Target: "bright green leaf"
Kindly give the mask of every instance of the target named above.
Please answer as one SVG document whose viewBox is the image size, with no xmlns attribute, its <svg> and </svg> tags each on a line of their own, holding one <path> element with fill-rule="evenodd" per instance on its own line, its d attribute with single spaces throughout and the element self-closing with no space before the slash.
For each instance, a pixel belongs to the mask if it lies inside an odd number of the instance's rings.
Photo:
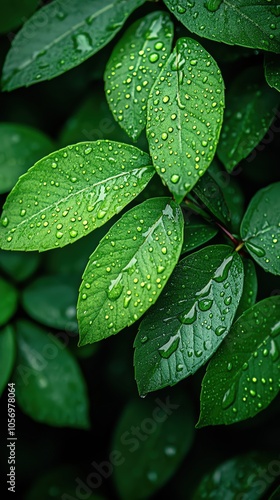
<svg viewBox="0 0 280 500">
<path fill-rule="evenodd" d="M 241 260 L 243 260 L 244 272 L 244 283 L 242 295 L 237 309 L 235 318 L 237 319 L 244 311 L 248 309 L 255 304 L 258 289 L 258 285 L 256 269 L 253 261 L 249 258 L 245 258 Z"/>
<path fill-rule="evenodd" d="M 267 407 L 277 395 L 279 390 L 280 325 L 280 296 L 273 296 L 260 301 L 243 313 L 234 324 L 228 336 L 208 365 L 202 384 L 201 401 L 201 413 L 197 426 L 201 427 L 209 425 L 230 424 L 252 417 Z"/>
<path fill-rule="evenodd" d="M 53 276 L 42 276 L 42 275 L 34 281 L 23 291 L 22 298 L 22 305 L 26 312 L 35 320 L 44 325 L 54 328 L 60 329 L 64 331 L 77 332 L 76 306 L 78 295 L 78 287 L 73 276 L 61 276 L 57 275 Z"/>
<path fill-rule="evenodd" d="M 40 4 L 40 0 L 10 0 L 2 3 L 1 7 L 0 26 L 0 33 L 7 33 L 19 27 L 35 10 Z"/>
<path fill-rule="evenodd" d="M 215 41 L 222 42 L 232 45 L 237 45 L 276 52 L 280 53 L 280 22 L 279 18 L 280 10 L 276 2 L 270 4 L 261 0 L 192 0 L 188 1 L 168 0 L 163 0 L 166 5 L 182 24 L 192 32 L 204 37 Z"/>
<path fill-rule="evenodd" d="M 276 90 L 280 91 L 280 59 L 279 55 L 271 54 L 270 53 L 265 55 L 264 63 L 265 75 L 266 80 L 269 86 L 276 89 Z M 280 11 L 280 5 L 279 7 L 279 13 Z"/>
<path fill-rule="evenodd" d="M 223 192 L 219 185 L 214 178 L 209 170 L 204 173 L 201 179 L 199 179 L 193 189 L 192 194 L 195 194 L 203 204 L 205 208 L 209 211 L 214 215 L 216 219 L 220 220 L 223 224 L 228 225 L 230 221 L 230 213 L 224 197 Z"/>
<path fill-rule="evenodd" d="M 245 243 L 246 248 L 255 261 L 265 270 L 274 274 L 280 275 L 280 182 L 270 185 L 258 191 L 251 200 L 242 221 L 241 228 L 241 236 Z"/>
<path fill-rule="evenodd" d="M 192 444 L 194 436 L 193 415 L 191 401 L 182 393 L 174 392 L 170 397 L 151 400 L 131 400 L 127 405 L 121 415 L 114 433 L 112 448 L 121 454 L 122 461 L 114 471 L 114 477 L 117 489 L 122 500 L 141 499 L 148 498 L 173 476 Z M 135 429 L 139 430 L 138 435 L 133 434 Z"/>
<path fill-rule="evenodd" d="M 143 314 L 156 300 L 162 291 L 179 258 L 183 241 L 183 217 L 180 207 L 174 202 L 168 198 L 153 198 L 142 203 L 124 214 L 101 241 L 99 245 L 92 255 L 83 275 L 83 281 L 80 288 L 78 307 L 78 320 L 80 332 L 80 345 L 94 342 L 105 338 L 117 333 L 140 318 Z"/>
<path fill-rule="evenodd" d="M 0 140 L 1 144 L 0 159 L 0 193 L 5 193 L 11 190 L 21 175 L 38 160 L 43 156 L 49 153 L 54 149 L 52 143 L 48 137 L 35 129 L 25 125 L 14 124 L 10 123 L 0 123 Z"/>
<path fill-rule="evenodd" d="M 44 6 L 27 21 L 14 39 L 3 68 L 3 84 L 4 90 L 11 90 L 53 78 L 80 64 L 102 48 L 112 39 L 121 28 L 128 17 L 136 8 L 143 4 L 145 0 L 93 0 L 82 0 L 67 0 L 67 5 L 64 6 L 61 0 L 53 0 L 52 2 Z"/>
<path fill-rule="evenodd" d="M 21 320 L 17 323 L 16 328 L 18 352 L 14 376 L 14 381 L 16 385 L 16 400 L 23 412 L 35 420 L 52 426 L 85 428 L 89 428 L 88 411 L 88 402 L 87 391 L 83 375 L 77 362 L 65 345 L 54 336 L 30 322 Z"/>
<path fill-rule="evenodd" d="M 1 303 L 0 310 L 0 326 L 3 325 L 12 317 L 16 310 L 17 304 L 18 294 L 16 289 L 8 282 L 0 277 L 0 305 Z"/>
<path fill-rule="evenodd" d="M 150 90 L 163 65 L 170 53 L 173 36 L 173 25 L 167 12 L 156 11 L 149 14 L 143 18 L 136 21 L 125 33 L 119 42 L 115 46 L 107 65 L 104 77 L 105 81 L 106 96 L 111 110 L 116 120 L 129 136 L 136 140 L 146 125 L 147 103 Z"/>
<path fill-rule="evenodd" d="M 9 381 L 13 368 L 15 359 L 15 344 L 14 331 L 12 327 L 9 325 L 2 330 L 0 330 L 0 364 L 1 368 L 0 373 L 0 397 L 6 387 L 6 386 Z"/>
<path fill-rule="evenodd" d="M 275 117 L 280 100 L 279 94 L 268 86 L 259 67 L 259 66 L 246 68 L 232 83 L 226 96 L 226 108 L 221 135 L 217 150 L 218 157 L 230 173 L 240 161 L 248 156 L 265 135 Z"/>
<path fill-rule="evenodd" d="M 184 241 L 181 253 L 183 254 L 192 250 L 200 246 L 205 243 L 211 239 L 217 234 L 218 230 L 215 226 L 211 225 L 203 220 L 203 219 L 190 212 L 190 213 L 185 216 L 184 225 Z"/>
<path fill-rule="evenodd" d="M 35 272 L 39 265 L 40 261 L 40 255 L 36 252 L 25 253 L 21 252 L 11 252 L 0 250 L 0 269 L 16 282 L 20 282 L 25 280 L 31 276 Z"/>
<path fill-rule="evenodd" d="M 200 44 L 190 38 L 179 38 L 176 46 L 156 80 L 151 92 L 148 103 L 147 134 L 150 150 L 155 168 L 174 196 L 177 202 L 181 202 L 184 197 L 193 187 L 211 163 L 216 149 L 222 123 L 224 104 L 224 86 L 220 71 L 216 63 Z"/>
<path fill-rule="evenodd" d="M 98 141 L 90 143 L 82 143 L 64 148 L 49 155 L 38 162 L 21 178 L 9 195 L 4 206 L 0 228 L 0 244 L 1 248 L 10 250 L 41 251 L 64 246 L 77 240 L 103 224 L 116 214 L 142 191 L 154 174 L 154 170 L 150 163 L 149 156 L 133 146 L 106 141 Z"/>
<path fill-rule="evenodd" d="M 135 367 L 135 376 L 141 396 L 169 385 L 173 385 L 197 371 L 215 352 L 229 331 L 241 296 L 243 285 L 243 267 L 241 258 L 231 247 L 224 245 L 216 245 L 207 247 L 182 259 L 175 269 L 163 294 L 141 323 L 139 331 L 134 343 L 135 351 L 134 363 Z"/>
</svg>

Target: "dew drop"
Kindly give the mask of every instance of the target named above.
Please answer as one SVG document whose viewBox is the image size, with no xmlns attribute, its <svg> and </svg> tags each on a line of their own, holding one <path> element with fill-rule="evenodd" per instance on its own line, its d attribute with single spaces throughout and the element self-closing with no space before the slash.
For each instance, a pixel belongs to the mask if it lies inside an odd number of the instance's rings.
<svg viewBox="0 0 280 500">
<path fill-rule="evenodd" d="M 161 356 L 162 357 L 166 359 L 170 357 L 177 349 L 179 344 L 180 339 L 178 333 L 177 335 L 171 336 L 168 342 L 163 345 L 163 346 L 159 348 L 159 352 Z"/>
<path fill-rule="evenodd" d="M 229 408 L 234 402 L 236 398 L 236 386 L 234 383 L 225 393 L 223 397 L 222 404 L 222 408 L 225 409 Z"/>
<path fill-rule="evenodd" d="M 171 177 L 171 182 L 174 184 L 178 183 L 178 182 L 180 178 L 180 176 L 176 174 L 173 174 Z"/>
<path fill-rule="evenodd" d="M 4 217 L 1 221 L 3 227 L 7 227 L 9 222 L 9 221 L 8 217 Z"/>
<path fill-rule="evenodd" d="M 150 62 L 154 63 L 154 62 L 158 61 L 159 57 L 160 56 L 156 53 L 154 53 L 150 55 L 149 58 Z"/>
<path fill-rule="evenodd" d="M 201 311 L 206 311 L 210 309 L 212 307 L 213 301 L 209 299 L 204 299 L 199 301 L 198 306 Z"/>
<path fill-rule="evenodd" d="M 112 300 L 117 300 L 120 296 L 122 294 L 123 288 L 124 288 L 122 284 L 118 282 L 117 282 L 111 286 L 107 294 L 108 298 Z M 112 285 L 112 282 L 111 283 Z"/>
<path fill-rule="evenodd" d="M 75 238 L 77 235 L 78 234 L 76 230 L 71 230 L 69 233 L 69 234 L 71 238 Z"/>
<path fill-rule="evenodd" d="M 265 252 L 264 249 L 261 248 L 256 245 L 252 244 L 253 243 L 246 242 L 246 247 L 255 255 L 259 257 L 261 257 L 265 256 Z"/>
<path fill-rule="evenodd" d="M 215 330 L 215 334 L 218 336 L 220 336 L 226 331 L 226 327 L 220 326 L 218 326 Z"/>
<path fill-rule="evenodd" d="M 82 52 L 87 52 L 93 50 L 92 40 L 88 33 L 81 33 L 77 35 L 74 35 L 73 38 L 74 46 L 75 50 Z"/>
<path fill-rule="evenodd" d="M 184 324 L 193 324 L 195 321 L 197 317 L 197 312 L 195 308 L 195 306 L 193 306 L 187 314 L 182 314 L 179 318 L 180 322 Z"/>
</svg>

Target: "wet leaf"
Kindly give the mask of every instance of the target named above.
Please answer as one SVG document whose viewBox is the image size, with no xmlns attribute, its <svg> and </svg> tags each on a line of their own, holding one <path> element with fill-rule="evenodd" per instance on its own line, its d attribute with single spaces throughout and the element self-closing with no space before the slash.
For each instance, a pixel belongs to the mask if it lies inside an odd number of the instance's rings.
<svg viewBox="0 0 280 500">
<path fill-rule="evenodd" d="M 155 168 L 174 196 L 177 202 L 181 202 L 184 197 L 193 187 L 209 166 L 215 153 L 222 123 L 224 103 L 224 86 L 220 71 L 216 63 L 200 44 L 190 38 L 179 38 L 176 46 L 156 80 L 151 92 L 148 103 L 147 136 L 151 154 Z"/>
<path fill-rule="evenodd" d="M 232 45 L 238 45 L 280 53 L 280 22 L 279 18 L 280 10 L 276 1 L 272 4 L 258 0 L 247 0 L 246 2 L 238 0 L 191 0 L 187 1 L 181 0 L 164 0 L 164 3 L 183 25 L 193 32 L 200 36 L 219 42 L 223 42 Z"/>
<path fill-rule="evenodd" d="M 242 159 L 246 158 L 262 139 L 266 133 L 274 119 L 280 100 L 279 94 L 268 86 L 258 66 L 246 68 L 232 83 L 226 95 L 226 101 L 227 105 L 224 117 L 220 141 L 218 145 L 217 152 L 219 158 L 226 168 L 230 173 L 234 168 Z"/>
<path fill-rule="evenodd" d="M 0 277 L 0 305 L 1 303 L 0 310 L 0 326 L 4 325 L 13 315 L 15 312 L 17 307 L 18 293 L 16 289 L 7 281 Z"/>
<path fill-rule="evenodd" d="M 4 328 L 5 329 L 0 330 L 0 364 L 1 368 L 0 373 L 0 397 L 8 384 L 13 368 L 15 359 L 15 344 L 14 331 L 12 327 L 9 325 Z"/>
<path fill-rule="evenodd" d="M 59 0 L 55 0 L 44 6 L 27 21 L 14 39 L 4 65 L 2 78 L 4 90 L 11 90 L 53 78 L 80 64 L 102 48 L 112 39 L 121 28 L 128 17 L 136 8 L 143 4 L 145 0 L 96 0 L 92 3 L 92 0 L 68 0 L 65 6 Z"/>
<path fill-rule="evenodd" d="M 0 159 L 0 193 L 5 193 L 11 190 L 21 175 L 38 160 L 43 156 L 51 152 L 54 148 L 50 139 L 43 133 L 29 126 L 9 123 L 0 123 L 0 140 L 1 144 Z"/>
<path fill-rule="evenodd" d="M 244 283 L 242 295 L 237 309 L 235 319 L 237 319 L 244 311 L 248 309 L 255 304 L 258 288 L 258 283 L 256 269 L 253 261 L 249 258 L 243 258 L 244 274 Z"/>
<path fill-rule="evenodd" d="M 169 385 L 173 385 L 197 371 L 215 352 L 229 331 L 241 296 L 243 285 L 243 266 L 240 256 L 228 246 L 224 245 L 209 246 L 182 259 L 175 269 L 163 294 L 141 323 L 134 345 L 135 349 L 134 363 L 135 367 L 135 375 L 140 395 L 157 390 Z"/>
<path fill-rule="evenodd" d="M 204 205 L 203 208 L 208 210 L 215 218 L 219 220 L 227 226 L 230 221 L 230 213 L 224 197 L 223 191 L 212 175 L 209 170 L 204 173 L 201 179 L 199 179 L 193 189 L 192 194 L 194 193 Z"/>
<path fill-rule="evenodd" d="M 21 320 L 16 325 L 17 351 L 17 360 L 14 375 L 14 381 L 16 385 L 16 399 L 22 411 L 38 422 L 59 427 L 89 428 L 88 411 L 88 400 L 87 391 L 83 375 L 77 362 L 65 345 L 53 336 L 29 321 Z"/>
<path fill-rule="evenodd" d="M 201 413 L 197 426 L 201 427 L 209 425 L 230 424 L 250 418 L 266 408 L 277 395 L 279 391 L 280 327 L 279 309 L 280 305 L 280 296 L 274 296 L 262 300 L 243 313 L 234 324 L 228 336 L 210 362 L 203 380 L 201 396 Z"/>
<path fill-rule="evenodd" d="M 265 55 L 264 63 L 265 75 L 266 80 L 269 86 L 274 88 L 279 91 L 280 91 L 280 55 L 270 54 L 269 53 Z M 279 11 L 280 13 L 280 9 L 279 7 Z"/>
<path fill-rule="evenodd" d="M 242 221 L 241 228 L 241 236 L 245 243 L 246 248 L 255 261 L 265 270 L 274 274 L 280 275 L 280 182 L 270 185 L 258 191 L 251 200 Z"/>
<path fill-rule="evenodd" d="M 191 251 L 205 243 L 211 239 L 217 234 L 218 230 L 216 227 L 208 223 L 201 218 L 192 213 L 190 213 L 185 216 L 184 225 L 184 242 L 182 248 L 181 254 L 183 254 Z"/>
<path fill-rule="evenodd" d="M 156 300 L 162 291 L 179 258 L 183 241 L 183 217 L 180 207 L 168 198 L 154 198 L 144 202 L 128 211 L 112 227 L 91 256 L 88 264 L 83 275 L 83 281 L 80 288 L 78 306 L 78 319 L 80 334 L 80 345 L 94 342 L 113 335 L 138 320 L 144 313 Z"/>
<path fill-rule="evenodd" d="M 31 251 L 36 250 L 42 251 L 58 247 L 62 247 L 77 240 L 103 224 L 116 214 L 142 191 L 154 174 L 149 156 L 133 146 L 107 141 L 98 141 L 90 143 L 82 143 L 64 148 L 49 155 L 38 162 L 21 178 L 9 195 L 4 206 L 0 226 L 0 245 L 2 249 Z"/>
<path fill-rule="evenodd" d="M 131 138 L 137 138 L 146 125 L 147 103 L 151 88 L 164 63 L 170 54 L 173 35 L 173 25 L 167 12 L 156 11 L 147 15 L 130 26 L 121 39 L 115 46 L 107 65 L 104 77 L 107 100 L 115 119 Z"/>
</svg>

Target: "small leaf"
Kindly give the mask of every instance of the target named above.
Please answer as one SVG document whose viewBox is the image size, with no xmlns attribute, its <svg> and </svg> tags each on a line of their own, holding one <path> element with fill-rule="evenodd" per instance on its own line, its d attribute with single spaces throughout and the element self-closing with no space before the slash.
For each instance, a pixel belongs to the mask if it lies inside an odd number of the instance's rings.
<svg viewBox="0 0 280 500">
<path fill-rule="evenodd" d="M 209 425 L 230 424 L 252 417 L 267 407 L 279 392 L 280 325 L 279 313 L 280 301 L 280 296 L 273 296 L 260 301 L 244 312 L 234 324 L 227 338 L 208 365 L 202 384 L 201 401 L 201 412 L 197 428 Z"/>
<path fill-rule="evenodd" d="M 9 123 L 0 123 L 0 140 L 1 144 L 0 161 L 0 193 L 5 193 L 11 190 L 21 175 L 38 160 L 43 156 L 49 153 L 53 150 L 53 145 L 50 139 L 41 132 L 28 126 Z"/>
<path fill-rule="evenodd" d="M 258 191 L 251 200 L 242 221 L 241 228 L 241 236 L 245 243 L 246 248 L 255 261 L 265 270 L 274 274 L 280 275 L 280 186 L 280 182 L 270 185 Z"/>
<path fill-rule="evenodd" d="M 259 66 L 246 68 L 233 82 L 226 94 L 227 107 L 225 113 L 221 135 L 217 150 L 218 157 L 230 173 L 234 168 L 242 159 L 246 158 L 262 139 L 266 133 L 275 117 L 275 113 L 279 104 L 280 100 L 279 94 L 272 89 L 267 85 L 261 72 Z"/>
<path fill-rule="evenodd" d="M 200 44 L 190 38 L 180 38 L 173 52 L 170 56 L 156 80 L 151 92 L 148 103 L 147 134 L 150 150 L 156 170 L 167 185 L 178 203 L 182 201 L 186 193 L 190 191 L 211 163 L 216 149 L 222 123 L 224 103 L 224 86 L 220 71 L 216 63 Z"/>
<path fill-rule="evenodd" d="M 179 206 L 168 198 L 153 198 L 142 203 L 124 214 L 101 241 L 99 245 L 92 255 L 83 275 L 83 281 L 80 288 L 78 307 L 78 320 L 80 332 L 80 345 L 94 342 L 105 338 L 117 333 L 124 328 L 132 324 L 141 317 L 146 310 L 154 303 L 162 291 L 179 258 L 183 240 L 183 217 Z"/>
<path fill-rule="evenodd" d="M 121 415 L 114 433 L 112 449 L 117 450 L 122 460 L 114 470 L 114 478 L 120 498 L 124 500 L 149 498 L 173 476 L 192 444 L 194 436 L 193 428 L 193 414 L 191 402 L 183 393 L 175 393 L 163 399 L 158 398 L 153 401 L 130 400 Z M 139 433 L 135 436 L 133 429 L 139 429 Z"/>
<path fill-rule="evenodd" d="M 34 165 L 18 182 L 7 198 L 0 223 L 0 245 L 2 249 L 31 251 L 36 250 L 43 251 L 53 248 L 62 247 L 77 240 L 103 224 L 124 207 L 142 191 L 154 174 L 154 170 L 150 163 L 150 157 L 133 146 L 106 141 L 97 141 L 90 143 L 82 143 L 64 148 L 49 155 Z"/>
<path fill-rule="evenodd" d="M 252 452 L 242 455 L 236 456 L 220 464 L 213 470 L 204 476 L 201 482 L 193 495 L 192 500 L 200 500 L 204 498 L 212 498 L 216 500 L 232 500 L 236 499 L 257 500 L 263 498 L 263 495 L 270 486 L 272 479 L 267 482 L 261 479 L 273 457 L 263 453 Z"/>
<path fill-rule="evenodd" d="M 215 41 L 222 42 L 232 45 L 237 45 L 276 52 L 280 53 L 280 35 L 279 6 L 276 1 L 270 5 L 266 2 L 262 2 L 254 0 L 247 0 L 246 2 L 238 0 L 192 0 L 179 3 L 178 0 L 163 0 L 166 5 L 182 24 L 192 32 L 204 37 Z"/>
<path fill-rule="evenodd" d="M 77 362 L 64 345 L 52 335 L 30 322 L 21 320 L 17 323 L 16 327 L 18 350 L 17 362 L 14 374 L 14 381 L 16 385 L 16 399 L 22 411 L 38 422 L 60 427 L 89 428 L 88 411 L 88 400 L 85 382 L 81 371 Z"/>
<path fill-rule="evenodd" d="M 0 277 L 0 305 L 1 303 L 0 312 L 0 326 L 4 325 L 13 315 L 15 313 L 17 306 L 18 294 L 16 289 L 8 282 Z"/>
<path fill-rule="evenodd" d="M 134 363 L 135 367 L 135 375 L 140 395 L 157 390 L 169 385 L 173 385 L 197 371 L 215 352 L 229 331 L 241 296 L 243 285 L 243 267 L 241 259 L 237 252 L 233 252 L 231 247 L 224 245 L 216 245 L 207 247 L 182 259 L 175 269 L 163 294 L 141 323 L 134 345 L 135 349 Z"/>
<path fill-rule="evenodd" d="M 0 21 L 0 33 L 8 33 L 17 28 L 31 15 L 40 4 L 40 0 L 10 0 L 2 5 Z"/>
<path fill-rule="evenodd" d="M 237 319 L 244 311 L 248 309 L 255 304 L 258 289 L 258 285 L 256 269 L 253 261 L 249 258 L 245 258 L 241 260 L 243 260 L 244 272 L 244 283 L 242 295 L 237 309 L 235 319 Z"/>
<path fill-rule="evenodd" d="M 26 312 L 34 319 L 42 324 L 50 327 L 77 333 L 76 305 L 78 296 L 78 288 L 72 276 L 57 276 L 41 276 L 34 281 L 23 291 L 22 298 L 22 305 Z"/>
<path fill-rule="evenodd" d="M 185 217 L 184 224 L 184 242 L 182 248 L 181 254 L 191 251 L 205 243 L 211 239 L 217 234 L 218 230 L 216 227 L 206 222 L 201 218 L 192 213 L 191 213 Z"/>
<path fill-rule="evenodd" d="M 173 25 L 167 12 L 156 11 L 147 15 L 130 26 L 121 39 L 115 46 L 107 65 L 104 77 L 105 81 L 106 96 L 111 110 L 116 120 L 129 136 L 136 140 L 146 125 L 147 103 L 150 90 L 163 64 L 170 53 L 173 35 Z"/>
<path fill-rule="evenodd" d="M 25 253 L 19 252 L 12 252 L 4 251 L 0 250 L 0 269 L 16 282 L 21 282 L 29 278 L 35 272 L 38 267 L 40 263 L 40 255 L 36 252 Z"/>
<path fill-rule="evenodd" d="M 280 59 L 279 55 L 269 53 L 265 55 L 264 63 L 265 75 L 266 81 L 270 87 L 274 88 L 279 91 L 280 91 Z M 278 6 L 279 8 L 279 13 L 280 11 L 280 6 Z"/>
<path fill-rule="evenodd" d="M 92 0 L 68 0 L 66 6 L 62 5 L 61 0 L 54 0 L 34 14 L 24 25 L 14 39 L 3 68 L 3 90 L 11 90 L 53 78 L 80 64 L 102 48 L 112 39 L 121 28 L 128 17 L 136 8 L 143 4 L 145 0 L 96 0 L 92 3 Z"/>
<path fill-rule="evenodd" d="M 226 225 L 228 225 L 230 221 L 230 213 L 227 204 L 226 204 L 222 190 L 208 169 L 204 174 L 201 179 L 200 178 L 194 187 L 192 194 L 194 193 L 204 205 L 203 209 L 206 207 L 216 218 Z"/>
<path fill-rule="evenodd" d="M 9 325 L 4 328 L 4 329 L 0 331 L 0 364 L 1 368 L 0 373 L 0 396 L 1 396 L 6 386 L 9 381 L 13 368 L 15 359 L 15 346 L 14 331 L 12 327 Z"/>
</svg>

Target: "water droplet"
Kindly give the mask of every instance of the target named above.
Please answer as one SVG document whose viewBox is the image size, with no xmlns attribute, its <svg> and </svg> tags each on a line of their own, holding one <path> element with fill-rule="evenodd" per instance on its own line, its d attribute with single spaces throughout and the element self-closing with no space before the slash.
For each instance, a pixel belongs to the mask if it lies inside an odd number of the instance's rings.
<svg viewBox="0 0 280 500">
<path fill-rule="evenodd" d="M 74 35 L 73 38 L 74 46 L 75 50 L 82 52 L 87 52 L 93 50 L 92 40 L 88 33 L 81 33 L 77 35 Z"/>
<path fill-rule="evenodd" d="M 20 212 L 20 216 L 24 216 L 26 214 L 26 210 L 22 209 Z"/>
<path fill-rule="evenodd" d="M 232 370 L 232 364 L 230 361 L 227 366 L 227 370 L 230 371 Z"/>
<path fill-rule="evenodd" d="M 100 219 L 101 219 L 106 215 L 106 211 L 102 210 L 99 210 L 97 214 L 97 218 Z"/>
<path fill-rule="evenodd" d="M 222 2 L 222 0 L 205 0 L 205 2 L 204 4 L 208 11 L 213 12 L 215 12 L 220 6 Z"/>
<path fill-rule="evenodd" d="M 218 336 L 220 336 L 226 331 L 226 327 L 220 326 L 218 326 L 215 330 L 215 334 Z"/>
<path fill-rule="evenodd" d="M 8 217 L 4 217 L 1 221 L 3 227 L 7 227 L 7 226 L 9 222 L 9 221 Z"/>
<path fill-rule="evenodd" d="M 179 319 L 180 319 L 181 323 L 186 324 L 193 324 L 195 321 L 197 317 L 197 312 L 194 305 L 187 314 L 182 314 Z"/>
<path fill-rule="evenodd" d="M 148 337 L 147 336 L 143 336 L 141 339 L 141 343 L 143 344 L 147 342 L 148 341 Z"/>
<path fill-rule="evenodd" d="M 186 12 L 186 8 L 181 5 L 178 5 L 177 8 L 177 12 L 180 14 L 184 14 Z"/>
<path fill-rule="evenodd" d="M 71 238 L 75 238 L 77 235 L 78 234 L 76 230 L 71 230 L 69 233 L 69 234 Z"/>
<path fill-rule="evenodd" d="M 226 280 L 228 276 L 229 270 L 231 266 L 231 262 L 232 262 L 233 257 L 232 255 L 222 261 L 222 263 L 216 271 L 216 272 L 213 279 L 217 282 L 220 283 Z"/>
<path fill-rule="evenodd" d="M 172 456 L 176 455 L 177 450 L 176 449 L 174 446 L 169 445 L 164 448 L 164 452 L 166 456 Z"/>
<path fill-rule="evenodd" d="M 223 397 L 222 404 L 222 408 L 225 409 L 229 408 L 234 402 L 236 397 L 236 386 L 234 383 L 225 393 Z"/>
<path fill-rule="evenodd" d="M 163 47 L 163 43 L 161 42 L 157 42 L 156 44 L 155 42 L 154 48 L 157 50 L 161 50 Z"/>
<path fill-rule="evenodd" d="M 178 183 L 178 182 L 180 178 L 180 176 L 176 174 L 173 174 L 171 177 L 171 182 L 175 184 Z"/>
<path fill-rule="evenodd" d="M 166 359 L 170 357 L 177 349 L 180 341 L 179 334 L 173 336 L 171 336 L 168 342 L 166 342 L 163 346 L 159 348 L 159 352 L 161 356 L 162 357 Z"/>
<path fill-rule="evenodd" d="M 107 294 L 109 299 L 113 300 L 117 300 L 120 296 L 122 293 L 124 287 L 123 286 L 119 281 L 118 278 L 117 279 L 112 281 Z"/>
<path fill-rule="evenodd" d="M 246 246 L 248 249 L 249 250 L 256 255 L 256 256 L 261 257 L 265 256 L 265 250 L 249 242 L 246 242 Z"/>
<path fill-rule="evenodd" d="M 204 299 L 199 301 L 198 306 L 201 311 L 205 311 L 209 310 L 212 306 L 213 302 L 213 300 L 208 299 Z"/>
<path fill-rule="evenodd" d="M 150 62 L 154 62 L 158 61 L 159 57 L 160 56 L 156 53 L 154 53 L 150 55 L 149 58 Z"/>
<path fill-rule="evenodd" d="M 63 233 L 61 231 L 57 231 L 56 234 L 56 238 L 61 239 L 63 237 Z"/>
</svg>

